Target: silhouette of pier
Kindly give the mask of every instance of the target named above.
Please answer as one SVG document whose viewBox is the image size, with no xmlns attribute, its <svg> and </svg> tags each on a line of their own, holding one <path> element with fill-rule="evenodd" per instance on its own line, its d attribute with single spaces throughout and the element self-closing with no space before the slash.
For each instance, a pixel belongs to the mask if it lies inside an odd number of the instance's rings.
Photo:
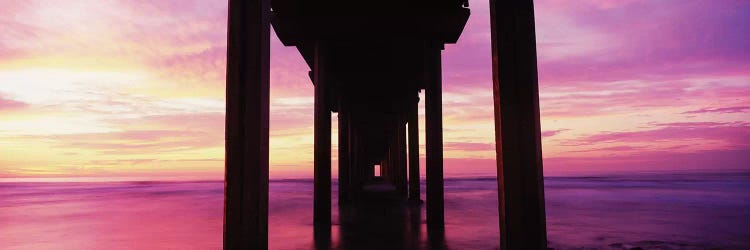
<svg viewBox="0 0 750 250">
<path fill-rule="evenodd" d="M 325 237 L 331 238 L 331 113 L 337 113 L 338 131 L 338 186 L 341 221 L 342 238 L 349 235 L 346 230 L 360 232 L 344 241 L 351 249 L 365 248 L 368 236 L 377 238 L 390 222 L 406 220 L 405 205 L 420 206 L 420 186 L 418 134 L 418 93 L 425 90 L 426 221 L 433 248 L 439 248 L 444 224 L 441 52 L 445 44 L 456 43 L 470 14 L 467 0 L 402 1 L 229 0 L 227 69 L 226 142 L 224 249 L 268 249 L 268 239 L 269 38 L 271 24 L 284 46 L 295 46 L 310 68 L 310 77 L 314 85 L 314 217 L 316 248 L 327 248 Z M 501 249 L 546 249 L 546 241 L 533 5 L 531 0 L 490 0 L 492 39 L 493 75 Z M 361 216 L 372 209 L 389 213 L 372 213 L 382 217 Z M 380 177 L 375 178 L 374 165 L 380 165 Z M 407 244 L 397 248 L 419 248 Z"/>
</svg>

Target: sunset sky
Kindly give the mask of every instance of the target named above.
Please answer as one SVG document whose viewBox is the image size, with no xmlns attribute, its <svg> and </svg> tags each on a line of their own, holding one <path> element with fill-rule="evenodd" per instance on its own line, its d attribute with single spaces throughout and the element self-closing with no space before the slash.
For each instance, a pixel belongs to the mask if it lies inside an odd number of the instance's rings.
<svg viewBox="0 0 750 250">
<path fill-rule="evenodd" d="M 0 177 L 125 177 L 155 179 L 219 179 L 223 177 L 225 68 L 227 1 L 73 0 L 62 1 L 0 0 L 0 173 Z M 545 175 L 590 175 L 653 171 L 726 170 L 750 170 L 750 0 L 536 0 L 536 15 L 544 164 Z M 445 176 L 495 175 L 489 15 L 487 1 L 471 1 L 472 15 L 457 45 L 447 45 L 443 53 Z M 274 35 L 271 42 L 271 178 L 312 176 L 313 87 L 307 75 L 308 68 L 294 48 L 283 47 Z"/>
</svg>

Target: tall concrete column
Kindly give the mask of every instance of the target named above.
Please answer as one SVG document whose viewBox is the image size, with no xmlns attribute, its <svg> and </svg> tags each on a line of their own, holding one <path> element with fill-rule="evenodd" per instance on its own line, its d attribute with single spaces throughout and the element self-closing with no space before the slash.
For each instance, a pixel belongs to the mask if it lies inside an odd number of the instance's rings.
<svg viewBox="0 0 750 250">
<path fill-rule="evenodd" d="M 350 176 L 352 185 L 351 187 L 352 192 L 351 194 L 353 200 L 360 196 L 358 195 L 362 185 L 361 181 L 363 172 L 362 169 L 360 149 L 359 141 L 360 141 L 359 131 L 354 124 L 353 119 L 354 113 L 351 113 L 350 118 L 351 122 L 350 123 L 351 133 L 350 133 L 351 163 L 351 169 Z"/>
<path fill-rule="evenodd" d="M 268 249 L 268 184 L 269 108 L 269 42 L 270 34 L 269 25 L 270 5 L 269 0 L 251 0 L 247 1 L 229 0 L 227 48 L 225 141 L 225 191 L 223 249 Z"/>
<path fill-rule="evenodd" d="M 380 178 L 381 177 L 385 179 L 387 176 L 387 152 L 385 158 L 381 160 L 380 165 L 381 170 L 380 174 Z"/>
<path fill-rule="evenodd" d="M 392 139 L 388 139 L 388 149 L 385 154 L 385 157 L 384 164 L 380 166 L 384 170 L 384 175 L 385 179 L 391 182 L 393 182 L 393 147 L 392 148 L 393 143 Z"/>
<path fill-rule="evenodd" d="M 398 166 L 397 173 L 397 181 L 398 185 L 397 187 L 400 193 L 406 198 L 408 192 L 407 169 L 407 161 L 406 128 L 406 123 L 399 124 L 397 139 L 398 139 L 397 144 L 398 151 L 397 152 L 398 158 L 397 156 L 398 161 L 397 166 Z"/>
<path fill-rule="evenodd" d="M 443 156 L 442 111 L 441 50 L 437 45 L 427 49 L 425 82 L 426 90 L 425 96 L 426 116 L 426 209 L 427 222 L 428 227 L 435 231 L 443 228 L 444 224 L 444 204 L 443 181 Z"/>
<path fill-rule="evenodd" d="M 349 155 L 350 151 L 349 142 L 350 142 L 349 133 L 350 133 L 349 126 L 349 116 L 342 102 L 340 103 L 338 117 L 338 168 L 338 194 L 339 204 L 349 201 L 350 185 L 350 159 Z"/>
<path fill-rule="evenodd" d="M 409 104 L 408 121 L 408 148 L 409 166 L 408 164 L 409 172 L 409 199 L 413 201 L 420 201 L 420 181 L 419 158 L 419 152 L 418 107 L 418 97 L 417 100 L 411 104 Z"/>
<path fill-rule="evenodd" d="M 331 116 L 330 106 L 328 102 L 327 86 L 329 78 L 329 49 L 324 42 L 318 42 L 315 49 L 314 74 L 315 93 L 314 100 L 314 223 L 319 226 L 330 226 L 331 220 Z"/>
<path fill-rule="evenodd" d="M 493 76 L 495 128 L 498 180 L 498 193 L 500 216 L 501 249 L 546 249 L 547 242 L 542 165 L 541 138 L 537 72 L 534 12 L 532 0 L 506 0 L 502 1 L 490 0 L 491 29 L 493 60 Z"/>
</svg>

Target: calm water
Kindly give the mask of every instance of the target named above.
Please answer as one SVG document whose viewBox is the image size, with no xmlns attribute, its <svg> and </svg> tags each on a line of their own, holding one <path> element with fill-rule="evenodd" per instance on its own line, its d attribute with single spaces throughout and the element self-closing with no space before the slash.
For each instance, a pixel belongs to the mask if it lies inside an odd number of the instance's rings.
<svg viewBox="0 0 750 250">
<path fill-rule="evenodd" d="M 638 246 L 647 249 L 750 249 L 750 178 L 750 174 L 649 175 L 589 178 L 546 178 L 547 223 L 550 246 L 559 249 L 626 249 Z M 0 183 L 0 249 L 220 249 L 222 235 L 223 182 L 115 182 L 111 183 Z M 453 249 L 495 249 L 498 245 L 496 182 L 490 178 L 446 180 L 446 244 Z M 312 183 L 308 180 L 271 181 L 270 188 L 270 245 L 272 249 L 308 249 L 313 246 L 312 223 Z M 334 208 L 333 246 L 339 242 L 337 212 Z"/>
</svg>

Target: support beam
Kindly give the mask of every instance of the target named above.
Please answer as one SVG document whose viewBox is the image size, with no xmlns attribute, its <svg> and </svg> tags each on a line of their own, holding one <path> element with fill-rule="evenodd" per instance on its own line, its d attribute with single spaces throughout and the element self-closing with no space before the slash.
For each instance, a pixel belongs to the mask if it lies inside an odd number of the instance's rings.
<svg viewBox="0 0 750 250">
<path fill-rule="evenodd" d="M 493 60 L 493 77 L 496 145 L 500 217 L 501 249 L 545 249 L 547 244 L 544 199 L 539 105 L 538 92 L 534 12 L 532 0 L 512 0 L 502 1 L 490 0 L 491 29 Z"/>
<path fill-rule="evenodd" d="M 397 181 L 397 166 L 398 162 L 397 155 L 398 149 L 396 148 L 397 144 L 397 140 L 396 135 L 392 135 L 390 148 L 389 149 L 389 158 L 388 167 L 389 177 L 392 184 L 396 185 Z"/>
<path fill-rule="evenodd" d="M 425 100 L 426 110 L 426 204 L 426 213 L 428 228 L 434 231 L 441 230 L 444 226 L 444 204 L 443 181 L 443 156 L 442 111 L 441 50 L 438 46 L 433 46 L 427 50 L 426 63 L 426 80 L 425 84 L 426 88 Z"/>
<path fill-rule="evenodd" d="M 348 149 L 347 153 L 349 162 L 349 185 L 349 200 L 352 201 L 356 195 L 358 190 L 357 183 L 357 168 L 356 151 L 356 147 L 355 128 L 353 120 L 353 113 L 348 108 L 346 117 L 347 119 Z"/>
<path fill-rule="evenodd" d="M 408 121 L 408 143 L 409 151 L 408 149 L 409 165 L 408 164 L 409 171 L 409 199 L 412 201 L 420 201 L 420 181 L 419 158 L 419 148 L 418 115 L 418 96 L 417 99 L 413 104 L 409 104 Z"/>
<path fill-rule="evenodd" d="M 359 131 L 354 124 L 353 119 L 354 113 L 350 113 L 350 121 L 351 119 L 350 126 L 351 129 L 350 134 L 350 142 L 351 154 L 350 158 L 351 162 L 351 170 L 350 175 L 352 186 L 352 191 L 351 195 L 353 200 L 357 199 L 361 190 L 362 183 L 362 179 L 363 171 L 361 161 L 360 147 L 359 143 L 360 139 Z"/>
<path fill-rule="evenodd" d="M 406 123 L 402 123 L 398 125 L 397 142 L 397 172 L 396 176 L 398 177 L 397 182 L 398 183 L 397 188 L 400 194 L 406 199 L 408 192 L 407 169 L 407 160 L 406 127 Z"/>
<path fill-rule="evenodd" d="M 350 173 L 349 140 L 349 117 L 348 112 L 343 105 L 343 102 L 340 102 L 338 116 L 338 165 L 338 194 L 339 204 L 344 203 L 349 201 L 350 186 Z"/>
<path fill-rule="evenodd" d="M 376 164 L 366 163 L 364 164 L 362 169 L 363 171 L 363 183 L 367 181 L 373 180 L 375 178 L 375 174 L 374 169 L 375 171 L 374 165 Z"/>
<path fill-rule="evenodd" d="M 391 182 L 393 182 L 392 170 L 393 166 L 393 160 L 392 139 L 389 138 L 388 141 L 389 145 L 387 151 L 386 149 L 386 154 L 383 165 L 385 166 L 384 171 L 385 169 L 385 176 L 384 174 L 385 179 Z"/>
<path fill-rule="evenodd" d="M 384 178 L 384 180 L 387 176 L 387 152 L 386 155 L 384 159 L 380 161 L 381 169 L 381 178 Z"/>
<path fill-rule="evenodd" d="M 229 0 L 229 7 L 227 50 L 226 97 L 225 146 L 225 192 L 223 249 L 268 249 L 268 185 L 269 107 L 269 42 L 270 34 L 269 23 L 270 5 L 269 0 L 253 0 L 249 1 Z"/>
<path fill-rule="evenodd" d="M 315 86 L 314 95 L 314 221 L 315 225 L 321 227 L 330 226 L 331 222 L 331 115 L 330 107 L 328 101 L 327 89 L 328 79 L 328 60 L 329 52 L 326 44 L 322 42 L 318 42 L 315 49 L 314 80 Z"/>
</svg>

